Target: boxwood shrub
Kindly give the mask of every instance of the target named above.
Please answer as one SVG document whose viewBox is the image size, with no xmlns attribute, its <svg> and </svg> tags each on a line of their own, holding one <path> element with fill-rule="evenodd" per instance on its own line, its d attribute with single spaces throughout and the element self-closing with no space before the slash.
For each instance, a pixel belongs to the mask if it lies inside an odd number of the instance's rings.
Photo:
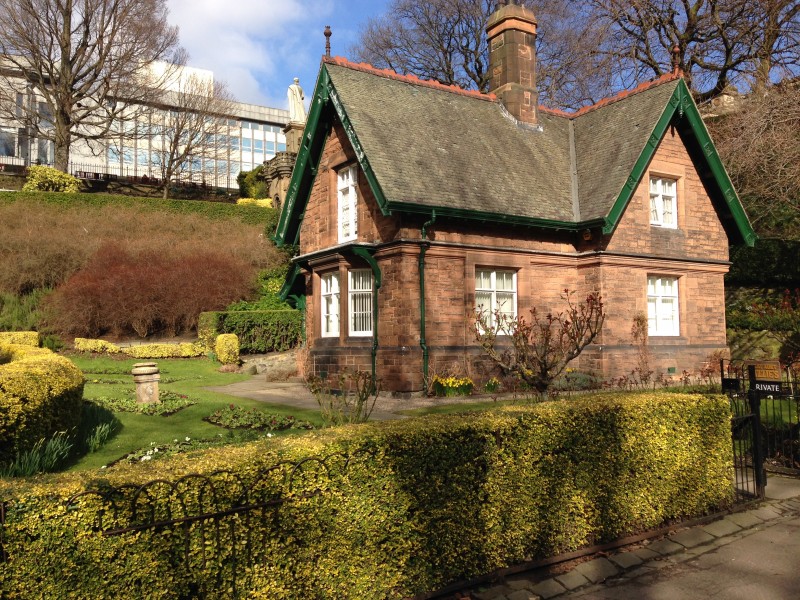
<svg viewBox="0 0 800 600">
<path fill-rule="evenodd" d="M 0 332 L 0 343 L 22 345 L 27 346 L 38 347 L 40 339 L 39 333 L 35 331 L 14 331 L 12 332 Z"/>
<path fill-rule="evenodd" d="M 55 354 L 47 349 L 28 346 L 0 343 L 0 355 L 7 358 L 0 363 L 0 463 L 6 463 L 19 453 L 31 449 L 38 441 L 49 438 L 57 432 L 70 430 L 78 425 L 80 419 L 84 380 L 82 372 L 66 358 Z"/>
<path fill-rule="evenodd" d="M 217 335 L 228 333 L 237 335 L 239 339 L 240 352 L 244 354 L 289 350 L 298 344 L 302 335 L 303 314 L 296 310 L 265 310 L 263 311 L 222 311 L 201 313 L 198 320 L 198 339 L 210 350 L 214 350 L 214 341 Z"/>
<path fill-rule="evenodd" d="M 477 576 L 530 558 L 552 555 L 727 507 L 732 500 L 732 466 L 729 407 L 726 397 L 642 393 L 623 396 L 607 395 L 464 415 L 448 415 L 345 427 L 173 457 L 152 464 L 116 466 L 97 474 L 69 474 L 0 486 L 0 497 L 8 508 L 3 543 L 10 560 L 0 565 L 0 595 L 11 597 L 231 597 L 230 571 L 236 569 L 237 594 L 253 598 L 402 598 L 441 588 L 452 581 Z M 196 520 L 161 531 L 105 536 L 95 531 L 99 494 L 115 489 L 114 511 L 106 511 L 104 527 L 124 528 L 135 522 L 130 503 L 120 495 L 148 481 L 161 480 L 136 492 L 138 515 L 189 517 L 212 510 L 208 490 L 214 489 L 217 510 L 229 507 L 247 484 L 282 461 L 247 497 L 248 503 L 287 497 L 279 507 L 227 516 L 219 527 L 211 523 L 202 536 Z M 64 500 L 86 490 L 97 490 L 67 508 Z M 214 485 L 190 474 L 199 472 L 217 478 Z M 140 504 L 152 497 L 151 507 Z"/>
</svg>

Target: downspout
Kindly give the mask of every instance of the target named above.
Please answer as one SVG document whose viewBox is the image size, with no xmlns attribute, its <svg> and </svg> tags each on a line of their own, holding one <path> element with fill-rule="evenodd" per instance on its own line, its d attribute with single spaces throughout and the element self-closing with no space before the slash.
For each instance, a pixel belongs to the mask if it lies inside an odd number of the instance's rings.
<svg viewBox="0 0 800 600">
<path fill-rule="evenodd" d="M 426 322 L 425 295 L 425 256 L 430 243 L 427 239 L 427 228 L 433 225 L 436 220 L 436 214 L 434 209 L 431 214 L 431 219 L 423 224 L 421 231 L 422 244 L 420 249 L 419 262 L 420 314 L 420 345 L 423 355 L 423 382 L 427 386 L 429 374 L 429 350 L 426 343 Z"/>
<path fill-rule="evenodd" d="M 364 259 L 369 265 L 373 274 L 373 292 L 372 296 L 373 306 L 373 339 L 371 355 L 371 367 L 372 389 L 373 393 L 377 388 L 376 367 L 378 344 L 378 292 L 382 283 L 382 274 L 379 266 L 373 256 L 363 247 L 356 246 L 352 248 L 354 254 Z"/>
</svg>

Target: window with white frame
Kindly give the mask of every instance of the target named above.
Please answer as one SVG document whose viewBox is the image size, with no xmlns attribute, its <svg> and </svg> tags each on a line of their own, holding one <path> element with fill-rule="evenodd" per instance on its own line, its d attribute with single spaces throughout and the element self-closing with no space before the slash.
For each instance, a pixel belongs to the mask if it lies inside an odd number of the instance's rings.
<svg viewBox="0 0 800 600">
<path fill-rule="evenodd" d="M 674 277 L 651 275 L 647 280 L 648 322 L 648 334 L 652 336 L 676 336 L 680 334 L 679 316 L 678 278 Z"/>
<path fill-rule="evenodd" d="M 502 318 L 515 319 L 517 314 L 516 272 L 512 270 L 477 269 L 475 279 L 476 283 L 475 302 L 475 308 L 477 313 L 485 314 L 490 325 L 495 327 L 497 315 Z"/>
<path fill-rule="evenodd" d="M 340 243 L 356 239 L 357 235 L 357 173 L 356 166 L 352 165 L 338 171 L 338 184 L 337 188 L 338 206 L 338 239 Z"/>
<path fill-rule="evenodd" d="M 323 337 L 334 337 L 339 335 L 340 325 L 340 297 L 339 274 L 334 272 L 322 275 L 320 279 L 321 281 L 321 333 Z"/>
<path fill-rule="evenodd" d="M 676 213 L 677 207 L 677 199 L 676 195 L 677 181 L 673 179 L 651 176 L 650 181 L 650 225 L 671 228 L 677 228 L 677 223 Z"/>
<path fill-rule="evenodd" d="M 348 306 L 349 336 L 365 336 L 372 335 L 373 329 L 373 304 L 372 300 L 373 290 L 373 274 L 368 268 L 348 271 Z"/>
</svg>

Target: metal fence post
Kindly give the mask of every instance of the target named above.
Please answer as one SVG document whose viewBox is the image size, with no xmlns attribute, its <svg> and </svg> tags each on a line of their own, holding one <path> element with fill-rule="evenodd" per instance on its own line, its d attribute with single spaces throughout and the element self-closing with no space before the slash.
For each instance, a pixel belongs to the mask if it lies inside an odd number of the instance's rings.
<svg viewBox="0 0 800 600">
<path fill-rule="evenodd" d="M 759 497 L 764 498 L 766 483 L 765 459 L 762 438 L 761 413 L 761 394 L 756 390 L 754 385 L 755 377 L 755 366 L 749 364 L 748 369 L 749 384 L 748 397 L 752 418 L 752 440 L 753 446 L 752 450 L 754 473 L 757 490 Z"/>
</svg>

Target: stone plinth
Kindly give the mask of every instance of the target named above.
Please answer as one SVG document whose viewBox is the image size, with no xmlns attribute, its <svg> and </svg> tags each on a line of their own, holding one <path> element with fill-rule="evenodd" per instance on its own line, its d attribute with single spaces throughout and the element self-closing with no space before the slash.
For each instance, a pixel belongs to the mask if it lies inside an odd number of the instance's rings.
<svg viewBox="0 0 800 600">
<path fill-rule="evenodd" d="M 136 404 L 146 404 L 159 403 L 159 391 L 160 371 L 155 362 L 146 362 L 142 363 L 136 363 L 133 367 L 132 372 L 136 389 Z"/>
</svg>

